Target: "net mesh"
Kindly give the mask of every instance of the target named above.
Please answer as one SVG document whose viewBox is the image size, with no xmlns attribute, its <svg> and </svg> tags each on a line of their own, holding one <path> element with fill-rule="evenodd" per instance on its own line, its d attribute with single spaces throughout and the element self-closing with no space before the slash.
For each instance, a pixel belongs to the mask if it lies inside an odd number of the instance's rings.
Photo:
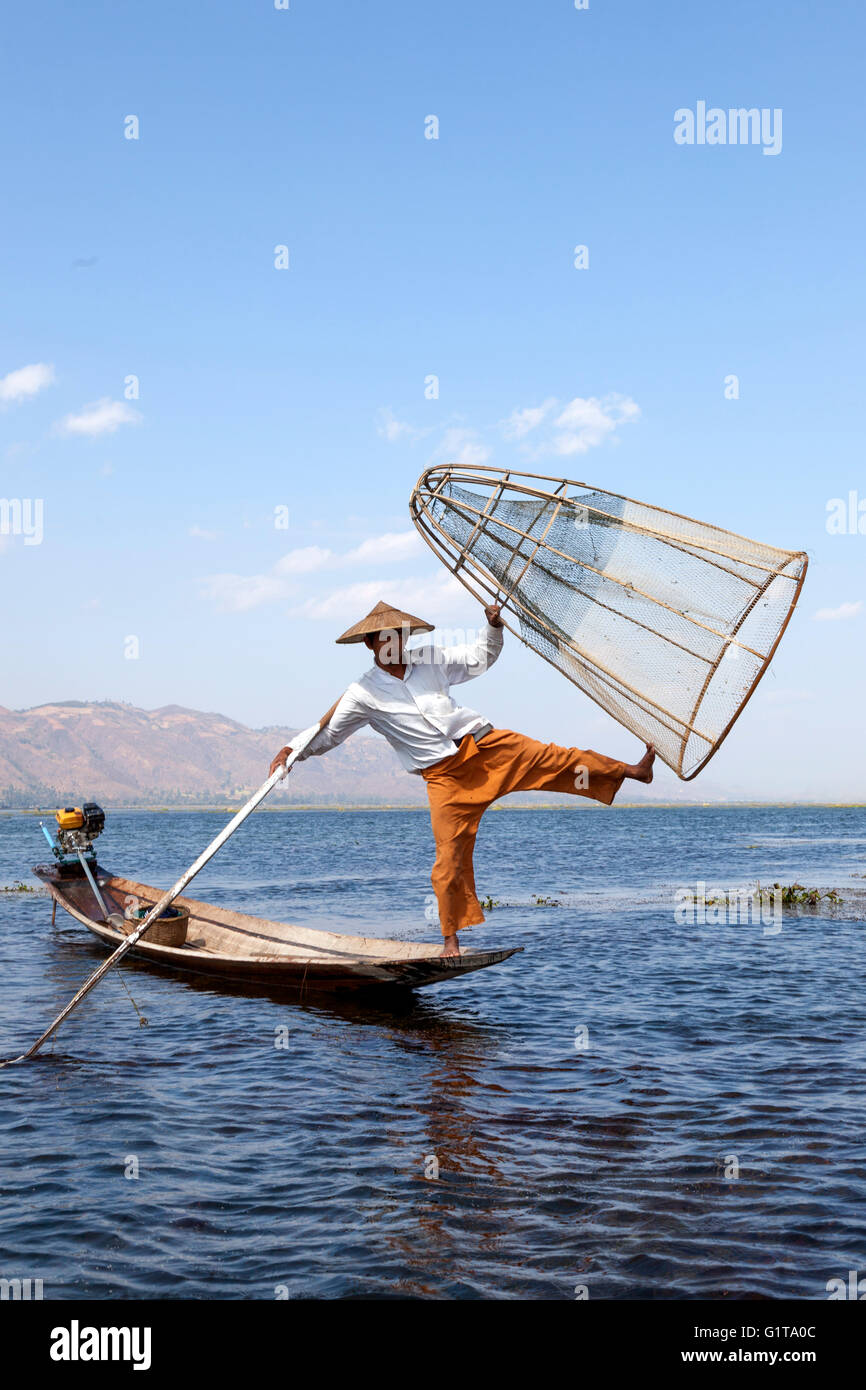
<svg viewBox="0 0 866 1390">
<path fill-rule="evenodd" d="M 660 756 L 684 780 L 696 775 L 716 749 L 762 676 L 797 598 L 807 566 L 806 554 L 773 548 L 700 522 L 576 482 L 451 465 L 430 469 L 419 482 L 410 502 L 414 522 L 439 557 L 483 602 L 500 601 L 511 628 L 624 726 L 656 746 Z"/>
</svg>

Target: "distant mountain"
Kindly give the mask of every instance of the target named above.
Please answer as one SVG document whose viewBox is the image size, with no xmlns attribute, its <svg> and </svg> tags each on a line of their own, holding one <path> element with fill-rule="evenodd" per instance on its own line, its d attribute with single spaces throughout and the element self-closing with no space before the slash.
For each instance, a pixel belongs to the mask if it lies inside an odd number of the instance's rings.
<svg viewBox="0 0 866 1390">
<path fill-rule="evenodd" d="M 111 806 L 237 805 L 264 781 L 272 755 L 298 731 L 284 726 L 253 730 L 225 716 L 172 705 L 149 711 L 122 703 L 65 701 L 13 712 L 0 706 L 0 808 L 50 807 L 93 799 Z M 379 737 L 359 734 L 323 757 L 305 760 L 272 795 L 270 804 L 343 805 L 426 805 L 423 779 L 407 774 L 386 742 Z M 727 800 L 717 786 L 677 783 L 665 770 L 650 789 L 627 784 L 621 799 L 701 802 Z M 576 803 L 574 798 L 548 795 L 544 800 Z M 538 803 L 540 794 L 529 794 L 520 800 Z"/>
<path fill-rule="evenodd" d="M 272 757 L 298 730 L 279 727 L 253 730 L 220 714 L 201 712 L 173 705 L 150 711 L 119 703 L 66 701 L 14 712 L 0 708 L 0 807 L 62 805 L 93 799 L 116 805 L 188 805 L 238 803 L 264 781 Z M 381 738 L 357 736 L 325 757 L 306 760 L 272 796 L 273 802 L 299 802 L 307 804 L 421 804 L 427 801 L 422 781 L 405 773 L 389 746 Z"/>
</svg>

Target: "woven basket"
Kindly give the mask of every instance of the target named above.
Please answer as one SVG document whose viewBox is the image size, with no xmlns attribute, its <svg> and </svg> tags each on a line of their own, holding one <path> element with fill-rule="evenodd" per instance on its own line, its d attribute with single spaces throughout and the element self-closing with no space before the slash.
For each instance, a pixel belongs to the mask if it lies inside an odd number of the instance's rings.
<svg viewBox="0 0 866 1390">
<path fill-rule="evenodd" d="M 190 913 L 189 908 L 180 906 L 170 906 L 145 933 L 141 940 L 149 944 L 177 947 L 182 946 L 186 941 Z M 125 929 L 128 935 L 134 931 L 152 908 L 151 905 L 139 908 L 133 917 L 125 922 Z"/>
</svg>

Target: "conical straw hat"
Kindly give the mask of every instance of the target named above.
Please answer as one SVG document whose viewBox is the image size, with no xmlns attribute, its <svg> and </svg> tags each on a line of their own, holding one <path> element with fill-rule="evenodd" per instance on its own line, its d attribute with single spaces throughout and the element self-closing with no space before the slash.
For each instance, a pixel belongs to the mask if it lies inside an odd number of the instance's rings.
<svg viewBox="0 0 866 1390">
<path fill-rule="evenodd" d="M 403 611 L 381 600 L 367 616 L 352 626 L 335 641 L 340 644 L 364 642 L 365 636 L 387 630 L 399 630 L 407 627 L 410 634 L 420 631 L 434 631 L 434 625 Z"/>
</svg>

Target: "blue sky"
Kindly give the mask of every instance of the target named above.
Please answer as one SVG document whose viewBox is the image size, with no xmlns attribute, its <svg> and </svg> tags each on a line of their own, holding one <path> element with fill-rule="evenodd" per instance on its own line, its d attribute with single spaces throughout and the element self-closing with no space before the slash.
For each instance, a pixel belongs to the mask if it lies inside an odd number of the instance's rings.
<svg viewBox="0 0 866 1390">
<path fill-rule="evenodd" d="M 0 498 L 44 499 L 43 543 L 0 534 L 0 575 L 6 619 L 0 704 L 17 708 L 59 699 L 123 699 L 149 708 L 171 702 L 220 711 L 253 725 L 310 723 L 358 672 L 358 653 L 332 640 L 381 595 L 454 627 L 475 623 L 473 602 L 450 594 L 444 569 L 409 537 L 407 502 L 414 481 L 431 459 L 474 458 L 587 480 L 812 556 L 802 602 L 761 691 L 700 783 L 712 795 L 862 799 L 866 534 L 827 534 L 827 501 L 866 491 L 863 449 L 863 9 L 856 4 L 732 3 L 720 7 L 600 3 L 386 3 L 161 3 L 46 3 L 9 17 L 0 89 L 4 130 L 3 301 L 0 371 Z M 636 742 L 515 641 L 472 698 L 497 724 L 628 755 Z M 676 144 L 674 112 L 698 105 L 781 109 L 782 148 Z M 588 401 L 603 424 L 564 455 L 554 422 L 573 400 Z M 509 437 L 513 413 L 556 401 L 531 436 Z M 577 244 L 589 247 L 589 269 L 573 267 Z M 289 246 L 289 270 L 274 268 L 277 245 Z M 724 398 L 727 375 L 739 377 L 739 400 Z M 139 118 L 139 140 L 124 138 L 127 116 Z M 289 530 L 273 526 L 277 506 L 289 508 Z M 439 377 L 439 399 L 424 398 L 428 375 Z M 439 139 L 424 138 L 429 115 L 439 118 Z M 127 377 L 138 377 L 139 398 L 124 398 Z"/>
</svg>

